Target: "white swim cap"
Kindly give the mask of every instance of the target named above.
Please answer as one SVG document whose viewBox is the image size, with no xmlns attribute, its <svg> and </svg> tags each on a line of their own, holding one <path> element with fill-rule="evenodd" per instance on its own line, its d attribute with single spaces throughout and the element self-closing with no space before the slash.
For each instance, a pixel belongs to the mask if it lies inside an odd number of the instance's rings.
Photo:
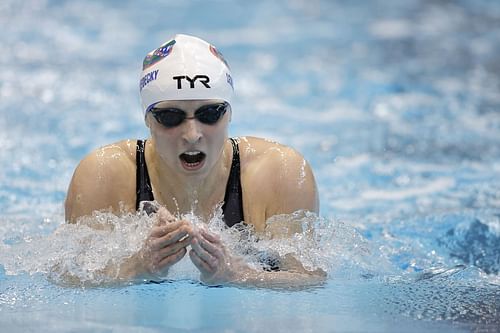
<svg viewBox="0 0 500 333">
<path fill-rule="evenodd" d="M 142 109 L 144 114 L 159 101 L 174 100 L 220 99 L 230 103 L 234 91 L 232 78 L 229 67 L 222 55 L 214 46 L 199 38 L 178 33 L 174 38 L 147 54 L 144 60 L 140 83 L 140 90 Z"/>
</svg>

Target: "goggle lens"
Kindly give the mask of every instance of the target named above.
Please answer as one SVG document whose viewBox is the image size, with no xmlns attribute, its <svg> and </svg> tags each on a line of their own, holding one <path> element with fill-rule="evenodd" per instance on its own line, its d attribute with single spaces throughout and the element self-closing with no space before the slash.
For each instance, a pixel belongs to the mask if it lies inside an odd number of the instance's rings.
<svg viewBox="0 0 500 333">
<path fill-rule="evenodd" d="M 187 117 L 186 112 L 177 108 L 159 108 L 153 107 L 150 111 L 159 123 L 168 128 L 179 126 L 185 119 L 192 119 Z M 207 105 L 202 106 L 195 111 L 194 118 L 204 124 L 211 125 L 217 123 L 222 116 L 226 113 L 229 106 L 227 102 Z"/>
</svg>

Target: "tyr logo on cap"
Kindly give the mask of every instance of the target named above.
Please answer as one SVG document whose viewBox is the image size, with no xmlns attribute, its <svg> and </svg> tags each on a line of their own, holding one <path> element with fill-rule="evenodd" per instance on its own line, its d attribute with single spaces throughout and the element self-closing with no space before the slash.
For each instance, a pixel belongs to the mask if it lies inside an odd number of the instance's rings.
<svg viewBox="0 0 500 333">
<path fill-rule="evenodd" d="M 176 76 L 172 77 L 173 80 L 177 80 L 177 89 L 183 89 L 182 84 L 182 80 L 185 80 L 189 82 L 190 86 L 191 89 L 196 87 L 195 86 L 195 82 L 198 81 L 203 84 L 206 88 L 211 88 L 209 84 L 210 80 L 208 76 L 206 75 L 197 75 L 192 78 L 186 75 L 181 75 L 183 76 Z"/>
</svg>

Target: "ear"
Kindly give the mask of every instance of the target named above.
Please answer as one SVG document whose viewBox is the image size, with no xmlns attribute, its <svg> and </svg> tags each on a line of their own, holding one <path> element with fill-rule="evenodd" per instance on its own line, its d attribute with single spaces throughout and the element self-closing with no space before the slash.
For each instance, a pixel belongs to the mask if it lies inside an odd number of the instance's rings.
<svg viewBox="0 0 500 333">
<path fill-rule="evenodd" d="M 232 118 L 232 108 L 233 107 L 229 106 L 229 118 L 228 122 L 231 122 Z"/>
</svg>

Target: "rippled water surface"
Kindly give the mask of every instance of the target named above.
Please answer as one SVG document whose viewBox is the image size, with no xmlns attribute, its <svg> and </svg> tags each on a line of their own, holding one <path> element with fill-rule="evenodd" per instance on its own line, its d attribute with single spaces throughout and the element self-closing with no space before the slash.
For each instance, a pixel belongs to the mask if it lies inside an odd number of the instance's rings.
<svg viewBox="0 0 500 333">
<path fill-rule="evenodd" d="M 0 2 L 1 41 L 0 69 L 0 327 L 7 332 L 35 330 L 57 332 L 78 331 L 162 332 L 169 329 L 179 331 L 288 331 L 441 332 L 497 331 L 500 324 L 500 74 L 500 5 L 493 1 L 251 1 L 108 1 L 6 1 Z M 140 65 L 145 54 L 179 31 L 201 36 L 217 45 L 231 65 L 237 94 L 230 131 L 231 136 L 255 135 L 274 139 L 300 150 L 312 165 L 320 191 L 321 217 L 293 216 L 315 226 L 314 234 L 288 242 L 260 243 L 278 251 L 295 253 L 308 267 L 321 267 L 329 273 L 325 286 L 302 290 L 237 289 L 232 287 L 208 288 L 198 283 L 198 276 L 189 261 L 181 262 L 166 283 L 108 287 L 69 287 L 63 281 L 66 272 L 86 281 L 99 281 L 99 269 L 107 259 L 132 252 L 140 243 L 149 223 L 146 217 L 128 216 L 118 219 L 105 214 L 96 217 L 117 227 L 110 231 L 64 225 L 63 203 L 69 180 L 78 161 L 95 147 L 126 138 L 144 138 L 148 135 L 140 109 L 138 91 Z M 227 243 L 238 250 L 230 232 L 221 232 Z"/>
</svg>

